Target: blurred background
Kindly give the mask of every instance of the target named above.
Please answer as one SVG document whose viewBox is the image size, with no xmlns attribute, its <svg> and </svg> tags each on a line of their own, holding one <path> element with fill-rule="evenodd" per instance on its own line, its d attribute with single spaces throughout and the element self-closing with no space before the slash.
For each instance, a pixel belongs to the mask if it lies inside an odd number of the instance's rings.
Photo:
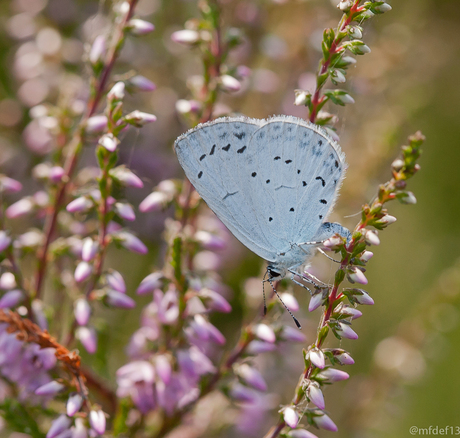
<svg viewBox="0 0 460 438">
<path fill-rule="evenodd" d="M 352 378 L 324 390 L 327 407 L 339 430 L 336 437 L 408 437 L 410 427 L 460 426 L 460 379 L 457 367 L 460 359 L 460 263 L 458 251 L 460 236 L 460 140 L 460 87 L 460 6 L 458 0 L 393 0 L 393 11 L 364 23 L 364 40 L 373 52 L 358 58 L 357 65 L 349 70 L 345 87 L 357 102 L 352 106 L 327 108 L 340 117 L 336 128 L 350 168 L 332 219 L 353 229 L 362 203 L 372 200 L 379 184 L 389 180 L 390 168 L 407 136 L 420 129 L 427 138 L 421 162 L 422 170 L 408 185 L 419 201 L 416 205 L 389 204 L 389 212 L 399 220 L 380 234 L 381 243 L 367 269 L 368 289 L 376 305 L 362 310 L 365 315 L 354 323 L 360 340 L 339 342 L 355 358 L 355 365 L 347 369 Z M 63 105 L 74 98 L 78 115 L 78 91 L 90 75 L 82 60 L 86 47 L 109 21 L 104 17 L 111 4 L 87 0 L 5 0 L 0 3 L 0 171 L 25 183 L 21 195 L 32 191 L 31 169 L 52 149 L 50 133 L 36 122 L 32 109 L 40 104 Z M 218 110 L 222 114 L 232 111 L 259 118 L 279 113 L 307 117 L 306 109 L 294 106 L 294 88 L 313 89 L 323 29 L 336 26 L 340 16 L 335 0 L 285 1 L 222 1 L 223 26 L 243 29 L 246 42 L 233 52 L 227 64 L 248 66 L 251 72 L 238 93 L 220 98 Z M 171 147 L 176 137 L 188 128 L 186 121 L 176 110 L 176 100 L 191 97 L 187 87 L 202 70 L 199 53 L 171 42 L 170 33 L 183 28 L 185 21 L 199 15 L 196 2 L 175 0 L 142 0 L 136 10 L 141 17 L 154 23 L 157 30 L 141 40 L 127 40 L 115 73 L 134 69 L 157 84 L 155 93 L 127 97 L 126 106 L 155 114 L 159 120 L 138 132 L 129 132 L 123 141 L 121 157 L 144 181 L 145 189 L 128 195 L 135 206 L 164 178 L 184 178 Z M 201 435 L 183 432 L 182 436 L 262 436 L 277 419 L 277 405 L 289 402 L 303 365 L 300 345 L 259 358 L 259 366 L 268 382 L 270 395 L 257 424 L 253 413 L 240 411 L 214 399 L 213 415 L 205 413 L 210 403 L 203 402 Z M 227 294 L 235 311 L 212 320 L 227 337 L 230 348 L 238 338 L 235 328 L 259 312 L 262 299 L 260 277 L 265 263 L 228 235 L 228 247 L 213 261 L 228 287 Z M 149 256 L 139 256 L 112 249 L 108 264 L 126 275 L 128 288 L 134 291 L 141 279 L 164 262 L 165 246 L 162 236 L 164 221 L 172 214 L 168 212 L 140 215 L 132 227 L 150 247 Z M 127 361 L 124 348 L 138 324 L 140 311 L 149 300 L 139 297 L 135 311 L 112 311 L 110 319 L 99 318 L 105 335 L 95 356 L 83 355 L 84 360 L 110 383 L 116 370 Z M 307 314 L 308 299 L 304 290 L 294 290 L 303 308 L 299 314 L 308 342 L 312 342 L 320 313 Z M 325 282 L 333 279 L 334 267 L 324 256 L 313 259 L 314 272 Z M 254 422 L 243 432 L 234 427 L 220 428 L 214 425 L 217 417 L 221 423 Z M 88 146 L 80 166 L 94 165 L 94 149 Z M 23 218 L 13 224 L 15 231 L 41 224 Z M 318 431 L 318 437 L 328 436 L 330 432 Z M 70 305 L 57 319 L 72 311 Z M 337 345 L 336 339 L 329 339 L 330 346 Z"/>
</svg>

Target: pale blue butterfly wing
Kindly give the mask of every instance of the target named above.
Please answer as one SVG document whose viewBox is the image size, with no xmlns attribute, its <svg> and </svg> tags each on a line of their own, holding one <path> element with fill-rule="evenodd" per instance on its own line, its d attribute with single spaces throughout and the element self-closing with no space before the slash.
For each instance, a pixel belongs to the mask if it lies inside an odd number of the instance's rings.
<svg viewBox="0 0 460 438">
<path fill-rule="evenodd" d="M 292 245 L 314 240 L 334 203 L 344 175 L 345 161 L 339 146 L 318 127 L 295 117 L 281 116 L 265 120 L 248 119 L 243 117 L 219 119 L 199 126 L 183 135 L 176 142 L 175 147 L 179 160 L 187 176 L 209 206 L 237 238 L 251 250 L 268 261 L 275 262 L 280 261 L 280 255 L 289 251 Z"/>
</svg>

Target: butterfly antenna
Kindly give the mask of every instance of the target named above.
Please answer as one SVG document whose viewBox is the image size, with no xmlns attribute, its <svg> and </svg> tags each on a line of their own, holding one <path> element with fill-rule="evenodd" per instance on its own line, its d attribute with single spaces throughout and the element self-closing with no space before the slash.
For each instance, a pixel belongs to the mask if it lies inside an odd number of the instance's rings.
<svg viewBox="0 0 460 438">
<path fill-rule="evenodd" d="M 268 280 L 274 292 L 286 310 L 290 315 L 293 319 L 296 325 L 299 329 L 301 329 L 301 325 L 297 319 L 283 301 L 275 288 L 270 278 Z"/>
</svg>

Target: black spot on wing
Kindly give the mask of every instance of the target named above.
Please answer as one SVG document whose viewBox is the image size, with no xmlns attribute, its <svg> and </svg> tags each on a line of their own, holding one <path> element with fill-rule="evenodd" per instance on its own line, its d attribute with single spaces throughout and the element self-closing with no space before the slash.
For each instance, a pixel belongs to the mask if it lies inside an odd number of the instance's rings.
<svg viewBox="0 0 460 438">
<path fill-rule="evenodd" d="M 323 215 L 319 215 L 319 219 L 322 219 L 323 217 Z"/>
<path fill-rule="evenodd" d="M 274 219 L 272 217 L 269 217 L 269 222 L 270 222 Z"/>
<path fill-rule="evenodd" d="M 270 182 L 269 178 L 267 181 L 266 179 L 266 183 L 269 184 Z"/>
<path fill-rule="evenodd" d="M 289 159 L 289 160 L 284 161 L 286 162 L 284 163 L 289 164 L 293 161 Z"/>
<path fill-rule="evenodd" d="M 198 178 L 200 179 L 202 177 L 203 173 L 201 170 L 198 174 Z"/>
<path fill-rule="evenodd" d="M 320 199 L 320 203 L 325 204 L 327 204 L 327 201 L 324 199 Z"/>
<path fill-rule="evenodd" d="M 321 177 L 319 176 L 314 179 L 319 180 L 320 180 L 323 187 L 327 184 L 326 183 L 324 179 Z"/>
<path fill-rule="evenodd" d="M 300 174 L 301 172 L 301 171 L 299 168 L 297 171 L 297 174 Z"/>
<path fill-rule="evenodd" d="M 203 154 L 199 159 L 201 162 L 206 156 L 206 154 Z"/>
<path fill-rule="evenodd" d="M 302 183 L 304 187 L 308 185 L 307 184 L 306 181 L 302 181 Z"/>
<path fill-rule="evenodd" d="M 340 167 L 339 166 L 339 164 L 337 160 L 335 160 L 335 164 L 334 162 L 336 168 Z"/>
<path fill-rule="evenodd" d="M 221 149 L 225 150 L 224 151 L 228 152 L 231 146 L 231 144 L 229 144 Z"/>
<path fill-rule="evenodd" d="M 294 208 L 292 206 L 290 209 L 290 212 L 294 212 Z"/>
<path fill-rule="evenodd" d="M 276 156 L 274 159 L 274 160 L 278 160 L 282 158 L 280 156 Z"/>
<path fill-rule="evenodd" d="M 252 177 L 256 177 L 257 173 L 255 172 L 254 171 L 251 175 Z"/>
<path fill-rule="evenodd" d="M 234 133 L 232 134 L 240 140 L 243 139 L 246 135 L 246 133 L 245 132 L 241 132 L 239 133 Z"/>
<path fill-rule="evenodd" d="M 228 135 L 228 133 L 226 132 L 221 133 L 223 134 L 219 134 L 219 138 L 221 139 L 225 139 Z"/>
<path fill-rule="evenodd" d="M 216 146 L 215 143 L 212 147 L 210 152 L 209 155 L 213 155 L 215 151 Z"/>
<path fill-rule="evenodd" d="M 236 153 L 242 154 L 245 150 L 247 147 L 248 146 L 244 146 L 236 151 L 238 152 Z"/>
</svg>

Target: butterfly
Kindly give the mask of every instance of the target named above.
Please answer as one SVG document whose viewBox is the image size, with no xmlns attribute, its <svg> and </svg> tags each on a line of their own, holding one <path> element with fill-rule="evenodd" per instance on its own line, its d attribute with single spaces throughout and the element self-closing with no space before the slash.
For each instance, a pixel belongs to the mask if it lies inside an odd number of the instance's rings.
<svg viewBox="0 0 460 438">
<path fill-rule="evenodd" d="M 267 279 L 273 287 L 272 281 L 281 279 L 290 274 L 293 281 L 305 287 L 294 279 L 294 275 L 300 275 L 314 253 L 314 249 L 324 241 L 336 234 L 349 238 L 350 232 L 339 224 L 325 221 L 334 206 L 346 169 L 345 156 L 338 145 L 318 126 L 293 116 L 277 116 L 267 119 L 253 119 L 242 116 L 220 118 L 197 126 L 179 137 L 175 143 L 175 152 L 187 177 L 203 199 L 235 237 L 253 252 L 269 262 L 266 273 Z"/>
</svg>

